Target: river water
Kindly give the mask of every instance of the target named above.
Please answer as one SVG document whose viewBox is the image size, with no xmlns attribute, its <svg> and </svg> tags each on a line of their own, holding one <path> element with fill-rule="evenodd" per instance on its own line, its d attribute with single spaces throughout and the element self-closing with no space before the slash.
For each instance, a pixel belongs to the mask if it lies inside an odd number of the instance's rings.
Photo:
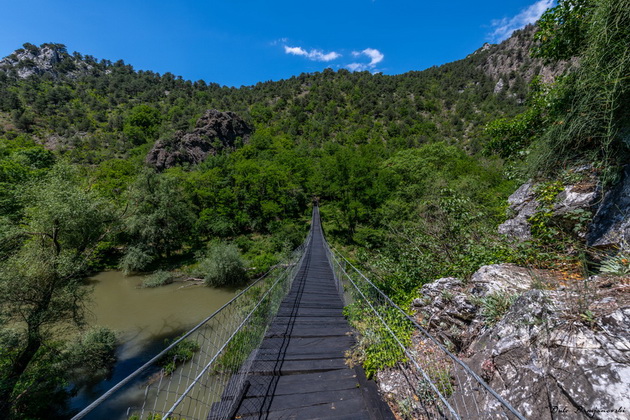
<svg viewBox="0 0 630 420">
<path fill-rule="evenodd" d="M 140 288 L 145 276 L 125 276 L 119 271 L 101 272 L 89 280 L 94 289 L 89 306 L 88 324 L 104 326 L 116 331 L 118 338 L 117 362 L 110 377 L 83 385 L 71 402 L 71 409 L 82 409 L 110 388 L 147 361 L 165 347 L 165 340 L 174 338 L 185 332 L 218 309 L 235 296 L 236 290 L 218 289 L 197 285 L 186 287 L 186 283 L 176 283 L 155 288 Z M 103 413 L 109 411 L 106 405 L 97 411 Z"/>
</svg>

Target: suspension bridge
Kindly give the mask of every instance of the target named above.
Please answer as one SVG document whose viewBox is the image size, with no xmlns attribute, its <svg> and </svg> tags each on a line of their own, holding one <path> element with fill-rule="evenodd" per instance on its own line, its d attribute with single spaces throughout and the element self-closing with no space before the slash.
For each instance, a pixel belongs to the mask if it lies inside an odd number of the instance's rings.
<svg viewBox="0 0 630 420">
<path fill-rule="evenodd" d="M 213 420 L 232 419 L 477 419 L 525 419 L 506 400 L 502 394 L 489 387 L 481 378 L 379 290 L 371 281 L 330 246 L 325 240 L 321 226 L 318 207 L 314 207 L 309 237 L 284 263 L 278 265 L 79 413 L 72 419 L 95 418 L 99 406 L 109 402 L 108 419 L 144 420 L 185 419 Z M 360 364 L 361 356 L 351 366 L 349 354 L 358 347 L 372 356 L 371 370 L 378 370 L 377 379 L 382 382 L 381 390 L 373 380 L 368 380 Z"/>
</svg>

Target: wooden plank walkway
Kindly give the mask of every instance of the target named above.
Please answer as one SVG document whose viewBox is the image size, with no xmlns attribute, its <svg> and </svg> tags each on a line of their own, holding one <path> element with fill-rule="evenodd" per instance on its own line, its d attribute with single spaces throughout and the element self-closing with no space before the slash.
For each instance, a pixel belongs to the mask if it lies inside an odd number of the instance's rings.
<svg viewBox="0 0 630 420">
<path fill-rule="evenodd" d="M 235 419 L 394 419 L 393 415 L 378 393 L 374 382 L 366 380 L 362 369 L 347 367 L 344 353 L 356 342 L 353 333 L 342 313 L 343 306 L 325 250 L 319 226 L 319 212 L 315 210 L 313 220 L 314 227 L 311 246 L 306 254 L 290 291 L 284 300 L 257 353 L 248 379 L 249 385 L 237 409 Z"/>
</svg>

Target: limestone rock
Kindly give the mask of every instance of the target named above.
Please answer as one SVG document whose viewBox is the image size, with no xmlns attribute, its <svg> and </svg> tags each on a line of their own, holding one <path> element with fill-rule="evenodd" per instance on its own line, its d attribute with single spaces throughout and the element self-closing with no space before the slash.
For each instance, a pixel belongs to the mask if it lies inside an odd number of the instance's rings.
<svg viewBox="0 0 630 420">
<path fill-rule="evenodd" d="M 630 307 L 620 308 L 612 313 L 597 320 L 597 330 L 582 323 L 568 320 L 552 306 L 556 299 L 547 292 L 531 290 L 520 297 L 500 322 L 493 328 L 488 330 L 471 345 L 470 352 L 475 354 L 467 362 L 476 372 L 482 372 L 489 384 L 528 418 L 556 419 L 552 411 L 570 413 L 570 418 L 586 419 L 588 410 L 613 410 L 630 408 L 630 332 L 627 327 L 630 323 Z M 626 419 L 628 411 L 594 417 L 610 419 Z M 484 403 L 488 406 L 494 402 L 489 399 Z"/>
<path fill-rule="evenodd" d="M 604 195 L 603 200 L 596 213 L 589 228 L 589 231 L 586 238 L 588 246 L 599 247 L 624 247 L 630 237 L 630 165 L 625 167 L 622 179 L 615 187 Z"/>
<path fill-rule="evenodd" d="M 38 47 L 31 44 L 24 44 L 24 48 L 18 49 L 12 54 L 0 60 L 0 70 L 19 79 L 25 79 L 35 75 L 47 75 L 57 78 L 63 75 L 73 79 L 88 73 L 92 69 L 91 65 L 68 54 L 63 44 L 43 44 Z"/>
<path fill-rule="evenodd" d="M 534 215 L 539 204 L 535 199 L 535 194 L 532 181 L 530 181 L 520 186 L 507 200 L 510 205 L 509 210 L 514 216 L 499 226 L 498 232 L 518 241 L 523 241 L 531 239 L 531 227 L 527 219 Z"/>
<path fill-rule="evenodd" d="M 588 212 L 589 216 L 595 210 L 600 198 L 600 191 L 596 178 L 591 174 L 582 181 L 571 185 L 566 185 L 556 198 L 556 202 L 553 208 L 553 217 L 555 224 L 568 232 L 573 232 L 576 224 L 575 218 L 569 217 L 577 211 Z M 513 216 L 498 227 L 498 232 L 517 241 L 532 240 L 531 229 L 529 219 L 539 211 L 539 203 L 536 199 L 535 190 L 535 185 L 530 181 L 521 186 L 508 198 L 509 212 Z M 592 171 L 591 167 L 575 168 L 574 173 L 581 173 Z M 577 232 L 580 237 L 584 237 L 586 232 Z"/>
<path fill-rule="evenodd" d="M 481 324 L 476 320 L 478 309 L 470 300 L 470 296 L 465 292 L 466 288 L 461 280 L 454 278 L 441 278 L 432 283 L 424 285 L 420 291 L 421 297 L 414 300 L 413 304 L 415 309 L 419 312 L 426 326 L 440 337 L 443 343 L 454 350 L 458 350 L 466 346 L 477 333 L 477 329 Z"/>
<path fill-rule="evenodd" d="M 471 278 L 472 288 L 471 293 L 480 297 L 484 297 L 490 294 L 499 293 L 504 293 L 513 294 L 526 291 L 530 289 L 535 281 L 537 275 L 542 277 L 543 273 L 521 267 L 514 264 L 496 264 L 481 267 Z"/>
<path fill-rule="evenodd" d="M 557 215 L 564 215 L 576 210 L 591 209 L 596 205 L 599 198 L 599 189 L 593 184 L 591 184 L 586 187 L 579 185 L 574 185 L 566 186 L 563 192 L 558 195 L 556 204 L 554 207 L 554 213 Z"/>
<path fill-rule="evenodd" d="M 157 141 L 146 157 L 146 162 L 161 171 L 168 168 L 186 163 L 193 164 L 201 163 L 209 155 L 214 155 L 224 149 L 232 150 L 236 148 L 238 138 L 246 143 L 253 130 L 238 115 L 232 112 L 221 112 L 213 109 L 207 111 L 197 122 L 193 131 L 189 133 L 181 131 L 176 132 L 173 138 Z"/>
</svg>

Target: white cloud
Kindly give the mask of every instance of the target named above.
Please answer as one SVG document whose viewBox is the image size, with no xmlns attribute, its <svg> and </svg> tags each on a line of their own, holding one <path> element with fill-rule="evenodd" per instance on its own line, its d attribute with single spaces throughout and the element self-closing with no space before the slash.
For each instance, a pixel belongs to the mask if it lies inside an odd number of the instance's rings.
<svg viewBox="0 0 630 420">
<path fill-rule="evenodd" d="M 524 9 L 518 14 L 510 18 L 505 18 L 492 21 L 491 24 L 493 31 L 488 36 L 492 42 L 500 42 L 506 39 L 516 30 L 520 29 L 528 24 L 536 22 L 547 9 L 553 5 L 554 0 L 539 0 L 525 9 Z"/>
<path fill-rule="evenodd" d="M 320 50 L 314 49 L 308 51 L 300 47 L 290 47 L 285 44 L 284 49 L 286 54 L 290 54 L 305 57 L 310 60 L 315 61 L 329 62 L 338 58 L 342 55 L 334 51 L 326 53 Z"/>
<path fill-rule="evenodd" d="M 352 71 L 362 71 L 367 69 L 367 67 L 365 64 L 357 63 L 351 63 L 345 66 Z"/>
<path fill-rule="evenodd" d="M 286 44 L 288 42 L 288 38 L 281 38 L 276 40 L 275 40 L 270 43 L 270 45 L 274 46 L 282 44 Z"/>
<path fill-rule="evenodd" d="M 383 61 L 384 55 L 379 50 L 371 48 L 367 48 L 362 51 L 358 52 L 353 50 L 352 55 L 355 57 L 365 56 L 371 59 L 369 63 L 362 63 L 356 62 L 346 65 L 347 68 L 352 71 L 363 71 L 368 69 L 372 69 L 379 63 Z"/>
<path fill-rule="evenodd" d="M 371 60 L 369 64 L 370 67 L 373 67 L 384 59 L 384 55 L 379 51 L 375 49 L 369 48 L 366 49 L 362 51 L 362 55 L 363 54 L 369 57 Z"/>
</svg>

